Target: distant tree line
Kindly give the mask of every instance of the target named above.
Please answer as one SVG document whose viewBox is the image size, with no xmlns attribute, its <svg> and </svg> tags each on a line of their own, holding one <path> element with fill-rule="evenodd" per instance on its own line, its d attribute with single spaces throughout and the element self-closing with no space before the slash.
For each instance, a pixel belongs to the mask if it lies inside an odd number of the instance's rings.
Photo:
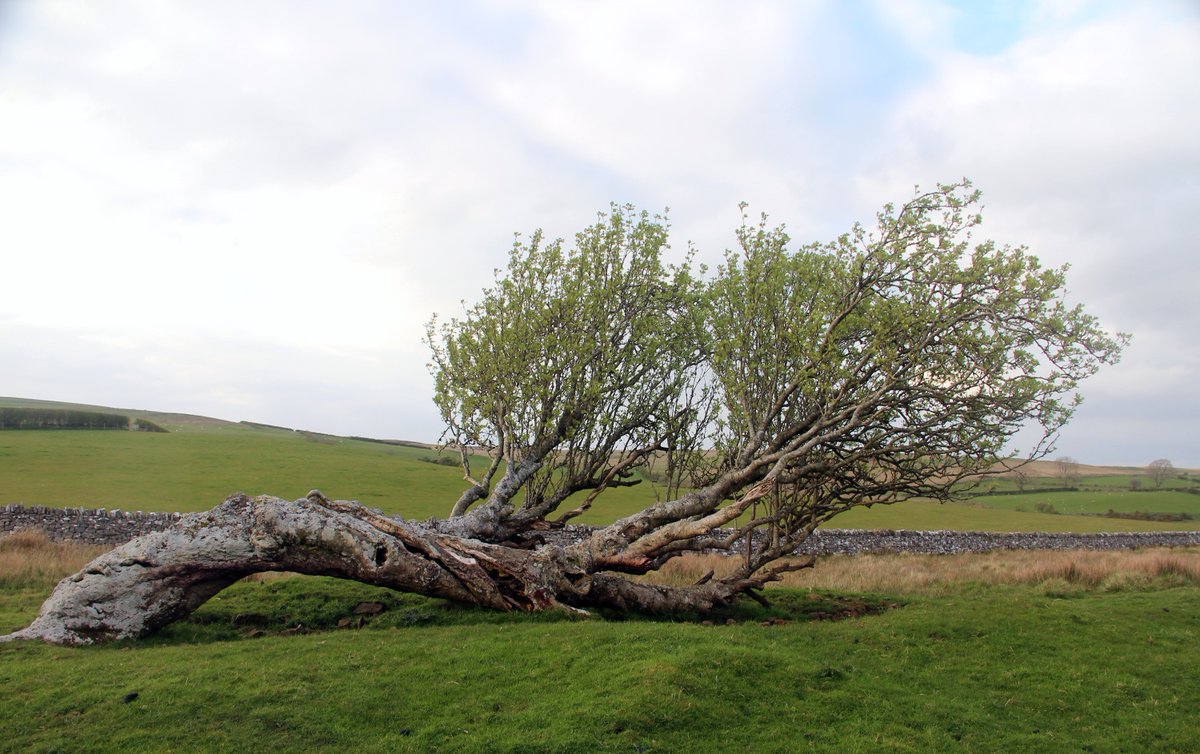
<svg viewBox="0 0 1200 754">
<path fill-rule="evenodd" d="M 1080 491 L 1078 487 L 1052 486 L 1045 487 L 1027 488 L 1022 488 L 1015 490 L 1005 490 L 987 489 L 975 492 L 969 496 L 1003 496 L 1026 495 L 1035 495 L 1047 493 L 1068 492 Z"/>
<path fill-rule="evenodd" d="M 132 420 L 126 415 L 81 410 L 41 408 L 0 407 L 0 430 L 9 429 L 108 429 L 165 432 L 163 428 L 152 422 L 145 420 Z"/>
<path fill-rule="evenodd" d="M 430 444 L 413 441 L 402 440 L 382 439 L 351 435 L 349 439 L 358 441 L 395 446 L 416 448 L 423 449 L 430 449 Z M 458 463 L 456 460 L 455 464 L 457 467 Z"/>
</svg>

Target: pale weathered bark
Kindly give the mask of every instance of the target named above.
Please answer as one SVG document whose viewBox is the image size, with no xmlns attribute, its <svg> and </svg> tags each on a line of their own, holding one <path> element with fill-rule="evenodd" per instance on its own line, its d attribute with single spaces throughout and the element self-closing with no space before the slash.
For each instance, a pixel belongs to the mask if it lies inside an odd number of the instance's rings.
<svg viewBox="0 0 1200 754">
<path fill-rule="evenodd" d="M 283 571 L 340 577 L 399 590 L 502 610 L 530 610 L 602 607 L 655 611 L 704 610 L 730 601 L 738 592 L 760 584 L 711 582 L 682 589 L 635 583 L 615 574 L 591 573 L 597 566 L 585 547 L 548 546 L 526 549 L 437 533 L 423 524 L 394 520 L 349 501 L 330 501 L 316 491 L 294 502 L 267 496 L 234 495 L 212 511 L 187 516 L 170 529 L 137 538 L 94 560 L 80 572 L 61 581 L 31 625 L 0 640 L 31 639 L 60 644 L 85 644 L 144 636 L 191 613 L 213 595 L 249 573 Z"/>
</svg>

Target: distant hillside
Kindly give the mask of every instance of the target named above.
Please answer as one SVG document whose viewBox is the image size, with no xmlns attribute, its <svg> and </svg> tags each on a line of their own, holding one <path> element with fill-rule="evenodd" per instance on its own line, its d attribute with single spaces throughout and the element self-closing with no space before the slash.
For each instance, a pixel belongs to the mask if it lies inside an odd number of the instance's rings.
<svg viewBox="0 0 1200 754">
<path fill-rule="evenodd" d="M 0 407 L 59 410 L 64 411 L 83 411 L 122 415 L 137 420 L 148 421 L 168 429 L 185 426 L 212 425 L 216 426 L 234 424 L 224 420 L 194 415 L 135 409 L 131 409 L 56 401 L 10 397 L 0 397 Z"/>
<path fill-rule="evenodd" d="M 1115 476 L 1144 473 L 1146 467 L 1133 465 L 1128 466 L 1094 465 L 1078 463 L 1077 467 L 1078 475 L 1083 477 L 1106 476 Z M 1058 463 L 1053 460 L 1039 460 L 1027 463 L 1021 469 L 1029 478 L 1053 478 L 1061 475 Z M 1198 473 L 1195 469 L 1178 468 L 1174 471 L 1181 473 Z M 1008 472 L 1002 476 L 1012 475 Z"/>
<path fill-rule="evenodd" d="M 41 408 L 74 411 L 86 411 L 121 415 L 154 423 L 168 430 L 193 430 L 205 428 L 231 428 L 240 426 L 300 433 L 317 437 L 341 438 L 341 436 L 289 427 L 245 420 L 235 421 L 197 415 L 138 409 L 131 409 L 56 401 L 0 396 L 0 407 Z M 1115 466 L 1078 463 L 1078 472 L 1081 477 L 1139 474 L 1145 470 L 1145 465 Z M 1021 469 L 1027 477 L 1043 479 L 1056 477 L 1060 475 L 1056 462 L 1052 460 L 1041 460 L 1028 463 Z M 400 439 L 372 438 L 353 435 L 343 438 L 355 440 L 416 448 L 430 449 L 435 448 L 436 444 Z M 1200 470 L 1179 468 L 1176 472 L 1200 474 Z"/>
<path fill-rule="evenodd" d="M 158 425 L 169 431 L 190 431 L 208 428 L 232 429 L 239 426 L 299 433 L 307 436 L 343 439 L 339 436 L 283 426 L 250 421 L 233 421 L 198 415 L 138 409 L 131 409 L 56 401 L 0 396 L 0 410 L 7 408 L 69 412 L 84 412 L 124 417 L 143 423 Z M 346 439 L 425 449 L 434 448 L 434 444 L 398 439 L 382 439 L 353 436 Z"/>
<path fill-rule="evenodd" d="M 1127 466 L 1108 466 L 1090 465 L 1078 463 L 1078 471 L 1080 476 L 1095 476 L 1118 475 L 1137 473 L 1143 470 L 1143 467 Z M 1061 473 L 1056 462 L 1051 460 L 1030 461 L 1021 467 L 1021 471 L 1031 478 L 1047 478 L 1058 477 Z"/>
<path fill-rule="evenodd" d="M 163 434 L 115 431 L 15 431 L 0 433 L 0 506 L 11 504 L 183 512 L 209 509 L 236 491 L 298 499 L 315 487 L 334 499 L 356 499 L 368 506 L 416 520 L 447 513 L 466 485 L 457 455 L 420 443 L 344 437 L 251 422 L 232 422 L 203 416 L 1 397 L 0 406 L 37 410 L 90 411 L 155 422 L 170 431 Z M 829 528 L 931 529 L 999 531 L 1137 531 L 1200 529 L 1200 481 L 1180 474 L 1158 486 L 1148 481 L 1144 468 L 1080 467 L 1078 484 L 1068 488 L 1057 478 L 1053 461 L 1029 464 L 1027 478 L 996 476 L 984 479 L 977 496 L 966 502 L 943 504 L 919 499 L 898 505 L 855 509 L 830 522 Z M 654 503 L 660 490 L 648 476 L 642 485 L 610 489 L 578 522 L 604 525 Z"/>
</svg>

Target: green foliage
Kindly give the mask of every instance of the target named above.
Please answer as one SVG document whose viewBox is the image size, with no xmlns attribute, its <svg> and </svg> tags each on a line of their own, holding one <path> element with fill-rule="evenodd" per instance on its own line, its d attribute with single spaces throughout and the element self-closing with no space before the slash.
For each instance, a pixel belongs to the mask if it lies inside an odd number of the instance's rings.
<svg viewBox="0 0 1200 754">
<path fill-rule="evenodd" d="M 0 407 L 0 430 L 9 429 L 114 429 L 125 430 L 130 428 L 130 418 L 124 415 L 92 411 L 65 409 L 13 407 Z M 160 427 L 150 431 L 163 431 Z"/>
<path fill-rule="evenodd" d="M 427 327 L 436 381 L 435 400 L 448 427 L 448 439 L 457 444 L 488 448 L 511 468 L 526 461 L 537 464 L 553 449 L 557 460 L 523 478 L 526 508 L 552 511 L 573 492 L 613 484 L 627 477 L 631 463 L 609 474 L 612 455 L 633 453 L 638 460 L 676 440 L 685 427 L 691 406 L 680 404 L 680 397 L 696 384 L 696 370 L 706 352 L 707 336 L 702 324 L 701 289 L 688 264 L 673 266 L 662 261 L 667 244 L 666 218 L 614 205 L 597 223 L 578 234 L 569 250 L 561 240 L 546 241 L 540 231 L 516 240 L 505 271 L 462 316 L 439 326 L 435 318 Z"/>
<path fill-rule="evenodd" d="M 166 433 L 168 430 L 156 423 L 146 419 L 131 419 L 129 423 L 129 428 L 134 431 L 158 433 Z"/>
<path fill-rule="evenodd" d="M 604 537 L 614 564 L 693 546 L 714 527 L 738 520 L 770 529 L 760 550 L 746 559 L 745 579 L 760 571 L 819 526 L 853 507 L 921 498 L 949 500 L 964 494 L 963 482 L 994 464 L 1018 430 L 1032 426 L 1042 433 L 1025 457 L 1041 458 L 1076 407 L 1078 382 L 1118 359 L 1127 336 L 1111 335 L 1080 307 L 1064 304 L 1066 269 L 1046 269 L 1026 250 L 971 239 L 980 222 L 979 195 L 966 180 L 917 194 L 902 206 L 885 205 L 871 230 L 859 224 L 834 241 L 793 247 L 785 228 L 743 219 L 736 247 L 713 274 L 663 262 L 668 230 L 665 219 L 615 205 L 568 248 L 537 233 L 515 245 L 506 269 L 462 317 L 428 328 L 438 402 L 452 443 L 488 450 L 494 462 L 457 500 L 452 518 L 483 500 L 462 526 L 515 533 L 531 529 L 577 492 L 587 497 L 558 521 L 586 511 L 598 494 L 645 479 L 661 480 L 664 500 L 635 513 Z"/>
<path fill-rule="evenodd" d="M 456 458 L 440 455 L 438 456 L 421 456 L 418 460 L 429 463 L 456 468 L 460 466 L 459 462 Z"/>
<path fill-rule="evenodd" d="M 856 507 L 837 515 L 827 523 L 829 528 L 901 529 L 1014 532 L 1097 532 L 1191 530 L 1200 529 L 1200 520 L 1170 522 L 1106 518 L 1101 515 L 1108 508 L 1107 504 L 1093 513 L 1086 514 L 1065 508 L 1062 504 L 1052 503 L 1061 515 L 1049 515 L 1032 511 L 1032 502 L 1021 498 L 989 498 L 983 506 L 979 500 L 968 502 L 937 502 L 922 500 L 911 500 L 894 506 Z"/>
<path fill-rule="evenodd" d="M 1174 513 L 1139 511 L 1121 512 L 1110 509 L 1102 515 L 1108 518 L 1120 518 L 1138 520 L 1160 521 L 1179 522 L 1192 520 L 1196 518 L 1194 514 L 1186 512 Z"/>
<path fill-rule="evenodd" d="M 712 286 L 713 371 L 719 381 L 728 420 L 724 442 L 730 467 L 738 468 L 758 455 L 781 465 L 780 471 L 809 495 L 826 497 L 831 507 L 852 493 L 862 502 L 886 502 L 916 495 L 944 498 L 953 492 L 944 480 L 990 467 L 1015 432 L 1031 421 L 1041 425 L 1046 440 L 1054 436 L 1073 413 L 1077 382 L 1118 356 L 1124 339 L 1109 337 L 1092 316 L 1062 303 L 1066 269 L 1045 269 L 1023 248 L 998 247 L 989 241 L 972 245 L 970 233 L 980 222 L 979 195 L 965 182 L 921 194 L 899 209 L 887 204 L 872 231 L 859 225 L 833 242 L 791 249 L 785 228 L 744 222 L 738 232 L 739 248 L 729 253 Z"/>
</svg>

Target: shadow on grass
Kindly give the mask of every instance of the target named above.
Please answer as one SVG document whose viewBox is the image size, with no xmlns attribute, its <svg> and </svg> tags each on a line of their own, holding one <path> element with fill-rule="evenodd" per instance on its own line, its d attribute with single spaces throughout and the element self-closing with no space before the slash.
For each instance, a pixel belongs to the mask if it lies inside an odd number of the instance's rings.
<svg viewBox="0 0 1200 754">
<path fill-rule="evenodd" d="M 793 622 L 835 620 L 873 615 L 902 606 L 903 602 L 893 597 L 776 589 L 766 593 L 767 607 L 745 598 L 730 606 L 704 614 L 653 615 L 593 609 L 589 618 L 562 611 L 526 612 L 501 612 L 364 585 L 358 582 L 322 577 L 287 576 L 268 580 L 244 580 L 224 590 L 188 617 L 145 639 L 118 643 L 114 646 L 131 645 L 193 643 L 252 639 L 264 636 L 355 630 L 407 629 L 461 625 L 490 625 L 538 622 L 551 623 L 584 620 L 700 623 L 714 626 L 753 622 L 768 626 Z"/>
</svg>

